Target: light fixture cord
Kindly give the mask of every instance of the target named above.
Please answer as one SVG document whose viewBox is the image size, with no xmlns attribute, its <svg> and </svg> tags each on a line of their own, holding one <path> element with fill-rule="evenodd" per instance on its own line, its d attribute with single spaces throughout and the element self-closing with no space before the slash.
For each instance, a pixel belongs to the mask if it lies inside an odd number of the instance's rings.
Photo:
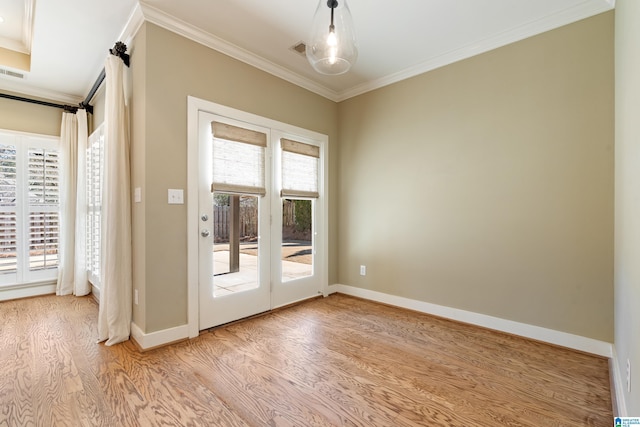
<svg viewBox="0 0 640 427">
<path fill-rule="evenodd" d="M 330 33 L 335 31 L 334 20 L 334 10 L 338 5 L 338 1 L 336 0 L 329 0 L 327 1 L 327 5 L 331 10 L 331 20 L 329 29 Z"/>
</svg>

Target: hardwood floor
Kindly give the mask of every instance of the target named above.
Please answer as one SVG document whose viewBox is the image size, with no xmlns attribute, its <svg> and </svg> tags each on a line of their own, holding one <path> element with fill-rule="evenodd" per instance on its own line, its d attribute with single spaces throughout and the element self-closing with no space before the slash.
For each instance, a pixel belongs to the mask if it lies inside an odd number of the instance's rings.
<svg viewBox="0 0 640 427">
<path fill-rule="evenodd" d="M 97 305 L 89 298 L 48 296 L 0 303 L 0 426 L 380 426 L 611 426 L 612 418 L 607 360 L 524 339 L 340 295 L 333 295 L 204 333 L 196 339 L 141 354 L 130 341 L 110 348 L 96 342 Z"/>
</svg>

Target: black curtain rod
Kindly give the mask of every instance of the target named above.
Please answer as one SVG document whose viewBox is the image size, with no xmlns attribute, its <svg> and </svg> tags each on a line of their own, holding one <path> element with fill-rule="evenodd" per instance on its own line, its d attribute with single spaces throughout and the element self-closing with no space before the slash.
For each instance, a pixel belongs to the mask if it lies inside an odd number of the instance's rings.
<svg viewBox="0 0 640 427">
<path fill-rule="evenodd" d="M 63 109 L 66 111 L 73 112 L 75 113 L 78 108 L 72 106 L 60 104 L 44 101 L 28 98 L 2 93 L 0 93 L 0 98 L 4 98 L 19 101 L 25 102 L 51 107 Z"/>
<path fill-rule="evenodd" d="M 89 113 L 93 113 L 93 106 L 89 104 L 92 99 L 103 82 L 106 76 L 104 67 L 101 72 L 84 101 L 80 103 L 78 107 L 33 99 L 1 93 L 0 94 L 0 98 L 4 98 L 19 101 L 56 108 L 60 108 L 67 112 L 76 113 L 79 108 L 85 109 Z M 127 46 L 119 41 L 115 44 L 113 49 L 109 49 L 109 53 L 113 55 L 121 58 L 126 66 L 129 67 L 130 55 L 126 54 Z"/>
<path fill-rule="evenodd" d="M 93 107 L 89 104 L 92 99 L 103 82 L 105 78 L 106 74 L 104 67 L 98 77 L 84 101 L 80 105 L 81 108 L 85 108 L 89 112 L 93 113 Z M 127 46 L 123 42 L 119 41 L 115 43 L 114 48 L 109 49 L 109 53 L 122 59 L 123 62 L 128 68 L 130 64 L 130 55 L 126 54 Z"/>
</svg>

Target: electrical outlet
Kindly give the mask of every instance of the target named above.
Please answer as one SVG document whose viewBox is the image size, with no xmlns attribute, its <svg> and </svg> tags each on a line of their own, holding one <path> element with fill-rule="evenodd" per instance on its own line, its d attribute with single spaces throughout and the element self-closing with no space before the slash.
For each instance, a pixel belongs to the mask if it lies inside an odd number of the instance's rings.
<svg viewBox="0 0 640 427">
<path fill-rule="evenodd" d="M 631 360 L 627 359 L 626 372 L 626 376 L 627 390 L 629 394 L 631 391 L 631 370 L 630 361 Z"/>
<path fill-rule="evenodd" d="M 134 291 L 134 304 L 137 305 L 138 305 L 138 300 L 139 302 L 138 295 L 138 291 L 136 288 Z"/>
<path fill-rule="evenodd" d="M 360 275 L 362 276 L 366 276 L 366 267 L 365 265 L 361 265 L 360 268 Z"/>
<path fill-rule="evenodd" d="M 184 200 L 183 189 L 168 189 L 168 204 L 184 204 Z"/>
</svg>

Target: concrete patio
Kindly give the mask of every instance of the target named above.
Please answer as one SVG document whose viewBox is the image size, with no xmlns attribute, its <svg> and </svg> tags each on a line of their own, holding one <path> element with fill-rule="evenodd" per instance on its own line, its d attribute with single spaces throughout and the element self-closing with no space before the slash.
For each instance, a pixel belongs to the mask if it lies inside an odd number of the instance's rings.
<svg viewBox="0 0 640 427">
<path fill-rule="evenodd" d="M 239 254 L 240 260 L 240 271 L 232 273 L 219 274 L 229 271 L 229 250 L 218 250 L 213 253 L 214 261 L 214 297 L 222 296 L 237 292 L 253 289 L 257 287 L 258 257 L 242 253 Z M 289 261 L 282 261 L 282 281 L 284 282 L 304 277 L 310 276 L 313 272 L 312 265 Z"/>
</svg>

